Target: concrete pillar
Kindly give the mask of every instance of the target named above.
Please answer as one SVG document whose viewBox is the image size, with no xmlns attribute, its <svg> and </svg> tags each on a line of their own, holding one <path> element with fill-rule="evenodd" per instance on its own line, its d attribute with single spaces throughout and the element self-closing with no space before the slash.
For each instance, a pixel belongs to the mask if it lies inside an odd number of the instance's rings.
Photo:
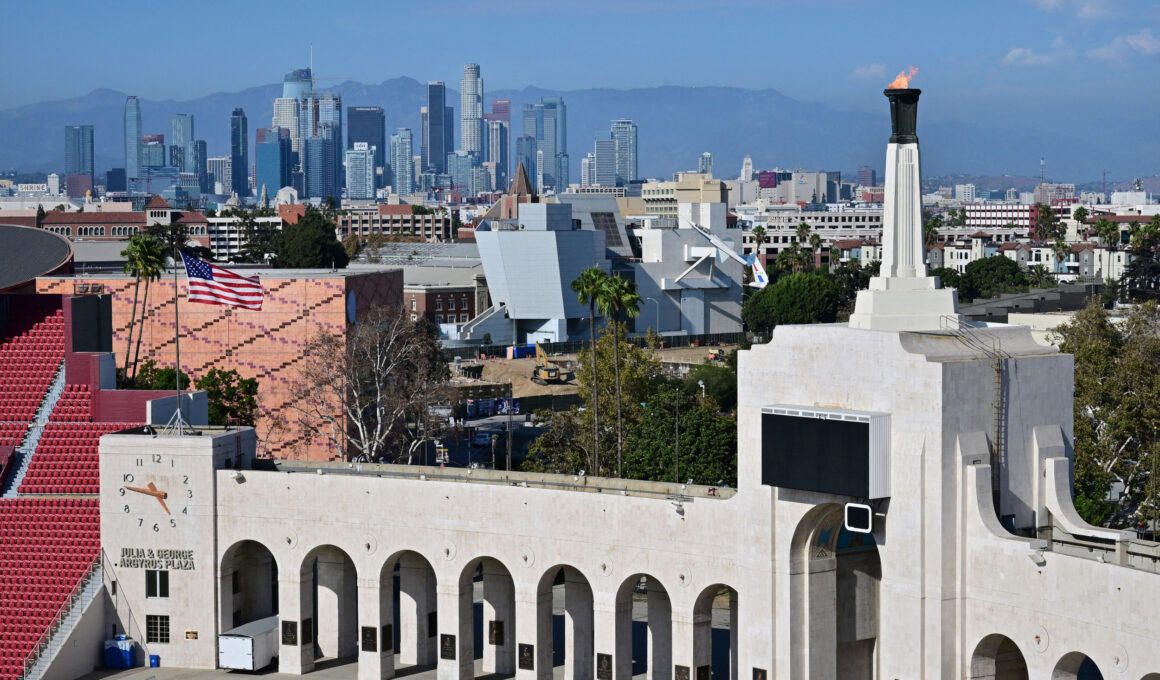
<svg viewBox="0 0 1160 680">
<path fill-rule="evenodd" d="M 515 630 L 515 615 L 514 586 L 510 574 L 500 565 L 490 562 L 484 562 L 483 575 L 483 622 L 484 630 L 483 673 L 514 674 L 516 669 L 514 636 Z M 493 644 L 491 637 L 493 626 L 502 630 L 502 644 Z"/>
<path fill-rule="evenodd" d="M 656 581 L 650 577 L 648 585 L 648 653 L 649 665 L 648 672 L 649 680 L 669 680 L 673 675 L 673 626 L 671 602 L 666 592 L 660 590 Z"/>
<path fill-rule="evenodd" d="M 692 613 L 691 623 L 686 630 L 691 629 L 690 634 L 686 636 L 683 630 L 675 634 L 677 651 L 675 655 L 677 664 L 689 665 L 691 674 L 696 678 L 697 668 L 712 664 L 712 597 L 710 596 L 701 608 L 695 609 Z M 685 625 L 684 616 L 676 616 L 674 622 L 676 628 L 679 624 L 682 629 Z M 685 659 L 686 654 L 682 648 L 686 645 L 692 646 L 688 655 L 692 658 Z"/>
<path fill-rule="evenodd" d="M 343 656 L 339 641 L 344 617 L 345 585 L 345 564 L 341 555 L 333 555 L 324 553 L 318 557 L 316 570 L 317 586 L 317 619 L 315 628 L 318 648 L 322 657 L 336 658 Z"/>
<path fill-rule="evenodd" d="M 304 575 L 300 575 L 297 571 L 279 576 L 279 612 L 281 627 L 279 634 L 279 672 L 296 675 L 300 675 L 314 671 L 314 647 L 312 639 L 306 636 L 306 622 L 312 629 L 313 621 L 305 621 L 311 617 L 314 591 L 312 569 L 307 565 Z M 294 644 L 284 644 L 292 640 Z M 288 639 L 286 633 L 292 633 Z"/>
<path fill-rule="evenodd" d="M 474 676 L 474 668 L 472 642 L 473 621 L 472 616 L 472 599 L 473 587 L 470 575 L 462 576 L 458 575 L 437 579 L 438 630 L 436 635 L 437 663 L 437 680 L 471 680 Z M 443 650 L 445 634 L 454 636 L 455 640 L 448 650 Z M 450 651 L 455 658 L 445 658 L 444 651 Z"/>
<path fill-rule="evenodd" d="M 387 680 L 394 677 L 394 655 L 391 640 L 383 638 L 384 626 L 393 621 L 393 598 L 391 594 L 391 579 L 387 579 L 385 584 L 376 579 L 359 579 L 358 585 L 359 637 L 358 668 L 357 680 Z"/>
<path fill-rule="evenodd" d="M 533 590 L 517 590 L 515 594 L 516 620 L 515 640 L 517 647 L 516 680 L 550 680 L 552 676 L 551 653 L 551 620 L 552 592 L 550 584 L 546 587 Z M 520 645 L 532 645 L 531 661 L 533 668 L 529 669 L 520 667 L 520 660 L 523 653 L 520 649 Z"/>
<path fill-rule="evenodd" d="M 612 680 L 631 680 L 631 597 L 619 598 L 617 592 L 614 590 L 609 592 L 594 592 L 593 610 L 595 667 L 599 663 L 600 655 L 607 655 L 611 661 Z M 594 671 L 594 676 L 600 675 Z"/>
<path fill-rule="evenodd" d="M 812 680 L 834 680 L 837 675 L 837 612 L 837 562 L 836 558 L 814 560 L 809 563 L 808 586 L 808 677 Z"/>
<path fill-rule="evenodd" d="M 675 666 L 688 667 L 690 680 L 697 680 L 696 671 L 699 664 L 705 663 L 704 659 L 708 656 L 708 641 L 707 626 L 698 624 L 698 616 L 694 609 L 674 609 L 671 616 L 672 644 L 672 658 L 670 671 L 670 677 L 675 677 Z M 652 604 L 650 600 L 650 624 L 652 617 Z M 656 677 L 650 665 L 650 677 Z M 700 640 L 702 632 L 704 640 Z"/>
<path fill-rule="evenodd" d="M 565 570 L 565 642 L 566 646 L 565 663 L 565 679 L 570 680 L 593 680 L 594 660 L 592 644 L 593 638 L 593 595 L 587 580 L 574 570 Z"/>
<path fill-rule="evenodd" d="M 400 585 L 399 594 L 399 663 L 407 665 L 432 665 L 436 663 L 438 648 L 438 631 L 430 628 L 430 614 L 436 612 L 435 580 L 433 572 L 426 563 L 412 564 L 402 561 L 398 572 Z M 393 577 L 389 575 L 383 578 L 386 583 L 392 581 Z"/>
</svg>

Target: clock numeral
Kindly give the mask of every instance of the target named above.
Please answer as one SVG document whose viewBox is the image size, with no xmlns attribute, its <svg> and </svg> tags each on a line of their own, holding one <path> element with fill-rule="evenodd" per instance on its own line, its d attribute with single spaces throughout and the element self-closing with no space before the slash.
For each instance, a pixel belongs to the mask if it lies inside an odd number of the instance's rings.
<svg viewBox="0 0 1160 680">
<path fill-rule="evenodd" d="M 152 462 L 154 463 L 158 463 L 162 462 L 162 456 L 159 454 L 152 454 Z"/>
<path fill-rule="evenodd" d="M 171 468 L 174 467 L 175 467 L 175 460 L 171 458 Z"/>
<path fill-rule="evenodd" d="M 171 529 L 176 527 L 176 521 L 175 519 L 171 519 L 169 521 Z"/>
<path fill-rule="evenodd" d="M 143 518 L 138 518 L 139 527 L 142 526 L 143 526 Z"/>
<path fill-rule="evenodd" d="M 136 465 L 139 467 L 143 466 L 143 459 L 141 458 L 137 458 L 136 461 Z"/>
<path fill-rule="evenodd" d="M 184 508 L 183 507 L 182 513 L 187 515 L 189 514 L 189 510 L 188 506 Z"/>
<path fill-rule="evenodd" d="M 159 530 L 159 526 L 156 522 L 153 526 L 153 530 L 154 532 L 158 532 Z"/>
<path fill-rule="evenodd" d="M 189 479 L 188 475 L 183 475 L 183 484 L 188 484 L 188 479 Z"/>
<path fill-rule="evenodd" d="M 124 505 L 123 508 L 123 513 L 127 513 L 126 514 L 130 512 L 130 508 L 129 505 Z"/>
<path fill-rule="evenodd" d="M 135 479 L 133 474 L 129 473 L 125 473 L 123 476 L 123 482 L 130 483 L 134 482 Z"/>
<path fill-rule="evenodd" d="M 119 489 L 119 494 L 120 496 L 124 496 L 125 494 L 125 490 L 123 487 Z"/>
<path fill-rule="evenodd" d="M 187 498 L 192 498 L 193 496 L 192 490 L 187 490 Z"/>
</svg>

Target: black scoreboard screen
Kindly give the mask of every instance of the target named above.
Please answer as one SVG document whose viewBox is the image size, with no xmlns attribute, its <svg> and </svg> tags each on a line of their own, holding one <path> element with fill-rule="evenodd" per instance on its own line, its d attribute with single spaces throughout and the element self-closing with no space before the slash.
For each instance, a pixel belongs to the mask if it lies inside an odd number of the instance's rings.
<svg viewBox="0 0 1160 680">
<path fill-rule="evenodd" d="M 870 423 L 812 416 L 792 415 L 764 412 L 762 416 L 762 483 L 769 486 L 863 498 L 871 498 Z"/>
</svg>

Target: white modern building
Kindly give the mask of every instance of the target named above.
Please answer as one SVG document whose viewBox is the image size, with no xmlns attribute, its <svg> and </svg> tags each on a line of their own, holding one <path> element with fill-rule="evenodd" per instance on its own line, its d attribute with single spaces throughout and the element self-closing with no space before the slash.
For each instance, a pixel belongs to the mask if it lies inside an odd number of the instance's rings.
<svg viewBox="0 0 1160 680">
<path fill-rule="evenodd" d="M 376 148 L 365 142 L 354 142 L 354 148 L 345 151 L 345 169 L 347 198 L 353 200 L 373 200 L 375 196 L 375 168 L 374 161 Z"/>
<path fill-rule="evenodd" d="M 479 64 L 469 63 L 464 66 L 460 89 L 461 149 L 469 153 L 474 153 L 477 158 L 481 158 L 484 151 L 483 138 L 483 97 L 484 89 Z"/>
</svg>

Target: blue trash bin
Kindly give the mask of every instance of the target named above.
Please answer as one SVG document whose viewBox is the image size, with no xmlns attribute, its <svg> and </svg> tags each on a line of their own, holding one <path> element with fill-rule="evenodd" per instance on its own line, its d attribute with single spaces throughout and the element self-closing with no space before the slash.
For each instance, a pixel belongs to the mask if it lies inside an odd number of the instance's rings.
<svg viewBox="0 0 1160 680">
<path fill-rule="evenodd" d="M 160 656 L 152 653 L 149 657 L 149 668 L 158 668 L 160 665 Z"/>
</svg>

